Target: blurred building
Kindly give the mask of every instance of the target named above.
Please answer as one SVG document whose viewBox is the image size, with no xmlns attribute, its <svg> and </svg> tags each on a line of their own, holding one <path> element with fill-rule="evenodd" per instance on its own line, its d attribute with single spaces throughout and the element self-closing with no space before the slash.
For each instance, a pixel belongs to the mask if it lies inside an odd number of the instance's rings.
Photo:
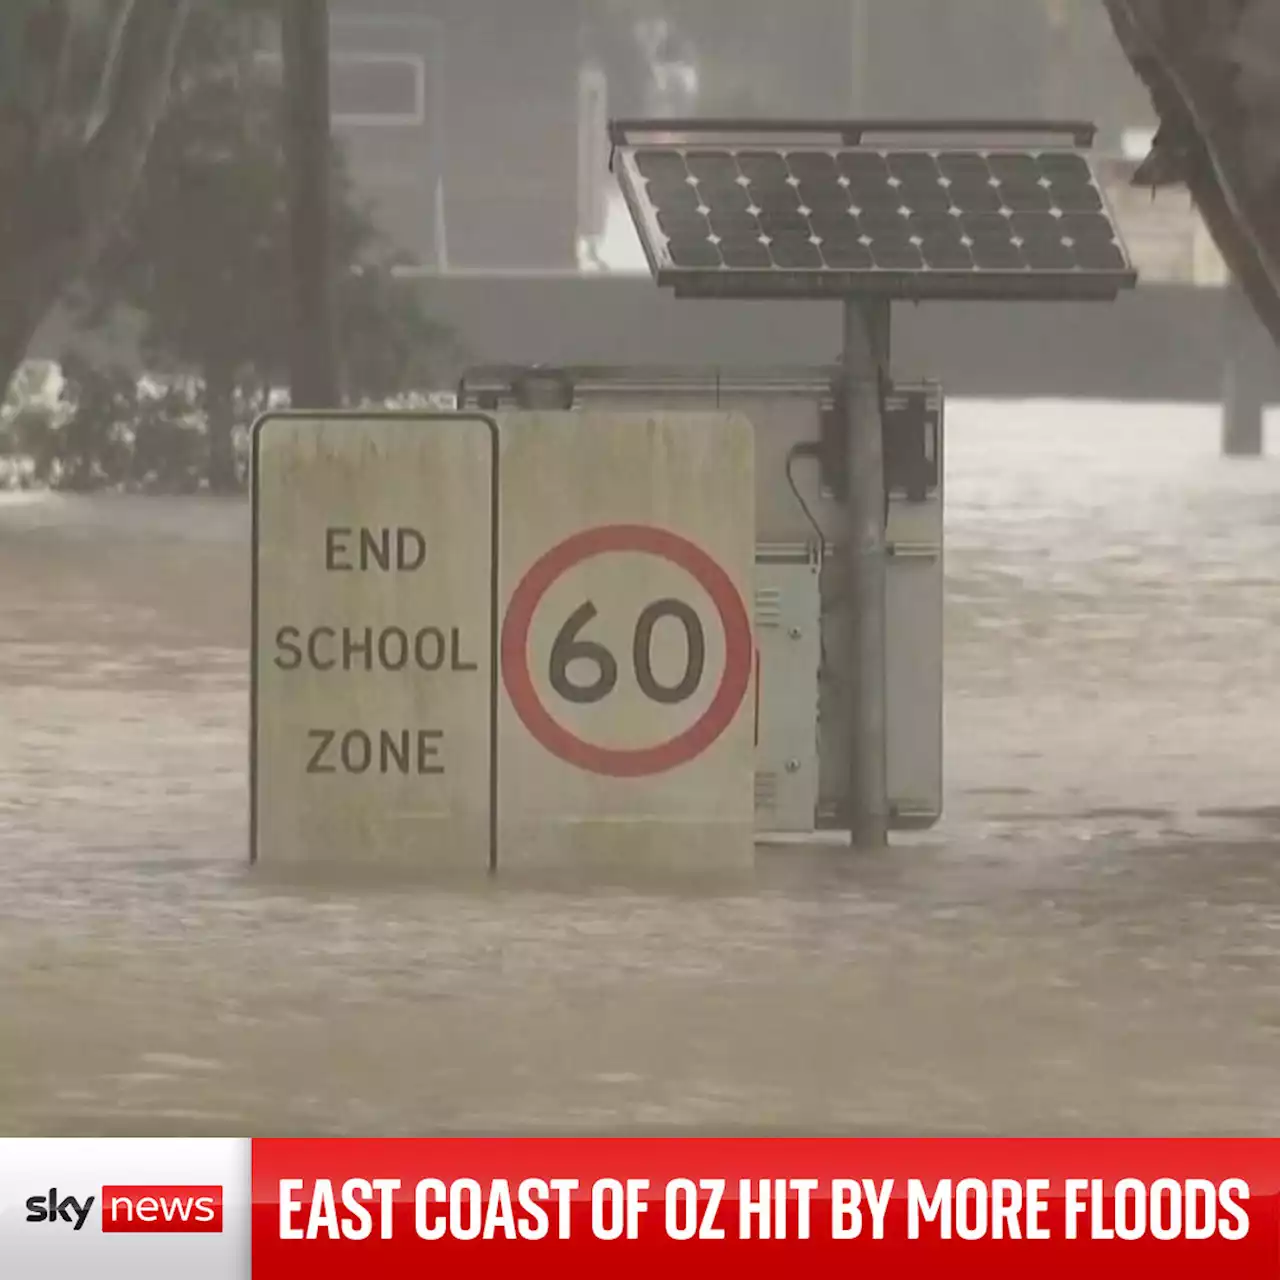
<svg viewBox="0 0 1280 1280">
<path fill-rule="evenodd" d="M 568 268 L 574 265 L 577 212 L 578 0 L 331 0 L 332 98 L 336 133 L 344 140 L 355 178 L 391 240 L 425 268 L 435 270 Z"/>
<path fill-rule="evenodd" d="M 1125 129 L 1148 120 L 1146 100 L 1118 49 L 1099 0 L 834 0 L 543 0 L 331 0 L 334 120 L 363 196 L 370 201 L 386 234 L 427 272 L 558 272 L 600 265 L 610 242 L 634 264 L 634 250 L 611 192 L 603 127 L 608 115 L 740 114 L 809 116 L 1086 117 L 1101 124 L 1100 145 L 1117 152 Z"/>
<path fill-rule="evenodd" d="M 653 288 L 636 235 L 608 174 L 607 117 L 675 113 L 782 116 L 1074 116 L 1098 122 L 1104 174 L 1146 286 L 1113 308 L 953 306 L 904 308 L 894 340 L 906 368 L 941 377 L 958 396 L 1042 395 L 1212 400 L 1221 389 L 1224 335 L 1220 300 L 1223 269 L 1184 193 L 1133 191 L 1127 182 L 1153 120 L 1146 97 L 1117 47 L 1100 0 L 682 0 L 332 0 L 332 98 L 336 134 L 343 140 L 356 184 L 389 239 L 426 274 L 431 312 L 453 330 L 463 363 L 498 361 L 768 364 L 827 360 L 839 335 L 830 306 L 750 307 L 692 308 Z M 97 336 L 99 358 L 138 360 L 129 326 L 123 323 Z M 67 345 L 69 322 L 64 310 L 44 327 L 34 353 L 55 358 Z M 260 53 L 270 61 L 274 24 L 267 24 Z M 1137 136 L 1126 160 L 1122 139 Z"/>
</svg>

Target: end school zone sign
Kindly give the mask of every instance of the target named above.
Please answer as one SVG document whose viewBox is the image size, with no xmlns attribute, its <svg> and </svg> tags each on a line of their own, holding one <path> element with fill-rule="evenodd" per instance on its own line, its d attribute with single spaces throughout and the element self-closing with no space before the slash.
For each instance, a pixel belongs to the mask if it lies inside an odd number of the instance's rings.
<svg viewBox="0 0 1280 1280">
<path fill-rule="evenodd" d="M 489 419 L 464 415 L 285 415 L 260 420 L 254 432 L 253 682 L 251 856 L 275 862 L 399 862 L 420 857 L 480 866 L 492 859 L 495 762 L 496 427 Z"/>
<path fill-rule="evenodd" d="M 492 867 L 497 859 L 499 794 L 520 807 L 519 784 L 532 776 L 524 746 L 510 769 L 504 763 L 521 741 L 592 788 L 631 778 L 630 796 L 714 751 L 743 708 L 753 674 L 753 647 L 740 564 L 725 565 L 694 538 L 657 522 L 594 522 L 589 509 L 533 503 L 517 483 L 498 488 L 494 424 L 482 417 L 286 417 L 260 423 L 255 435 L 254 853 L 285 860 L 411 858 L 448 847 L 473 866 L 478 844 Z M 598 427 L 557 439 L 566 454 L 580 459 L 601 436 Z M 584 800 L 589 808 L 627 798 L 597 791 Z M 516 437 L 557 443 L 556 432 L 520 430 Z M 585 803 L 559 786 L 561 810 Z M 590 491 L 566 475 L 566 495 Z M 748 575 L 753 544 L 748 527 L 744 553 Z M 499 742 L 507 786 L 499 784 Z M 636 467 L 618 469 L 629 485 Z M 531 565 L 527 552 L 547 544 Z"/>
<path fill-rule="evenodd" d="M 454 625 L 336 625 L 328 622 L 315 625 L 284 624 L 275 631 L 272 664 L 282 672 L 400 673 L 423 674 L 477 672 L 481 665 L 467 656 L 461 627 Z M 445 766 L 438 761 L 443 731 L 437 728 L 386 726 L 377 727 L 311 727 L 305 732 L 312 747 L 305 768 L 308 774 L 414 772 L 422 776 L 442 774 Z M 327 526 L 324 532 L 324 564 L 328 573 L 413 574 L 425 565 L 427 554 L 425 535 L 416 528 Z"/>
</svg>

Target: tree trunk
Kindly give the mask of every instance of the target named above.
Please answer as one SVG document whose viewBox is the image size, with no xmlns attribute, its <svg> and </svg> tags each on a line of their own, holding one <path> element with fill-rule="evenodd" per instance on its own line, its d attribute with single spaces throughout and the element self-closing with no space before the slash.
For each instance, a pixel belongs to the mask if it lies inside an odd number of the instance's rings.
<svg viewBox="0 0 1280 1280">
<path fill-rule="evenodd" d="M 234 399 L 235 383 L 234 372 L 229 365 L 214 364 L 205 370 L 205 403 L 208 425 L 208 465 L 207 478 L 210 491 L 219 494 L 233 493 L 240 487 L 234 451 Z"/>
<path fill-rule="evenodd" d="M 1123 51 L 1150 92 L 1164 132 L 1175 134 L 1194 151 L 1183 176 L 1220 251 L 1275 341 L 1280 344 L 1280 224 L 1274 215 L 1280 186 L 1276 173 L 1273 148 L 1274 78 L 1269 72 L 1280 51 L 1280 32 L 1266 21 L 1272 6 L 1257 0 L 1231 5 L 1189 5 L 1171 0 L 1104 0 Z"/>
<path fill-rule="evenodd" d="M 12 379 L 22 364 L 37 326 L 31 323 L 26 312 L 21 306 L 21 300 L 8 298 L 7 291 L 0 291 L 0 403 L 4 399 Z"/>
<path fill-rule="evenodd" d="M 294 408 L 332 408 L 338 403 L 331 238 L 331 118 L 329 92 L 329 20 L 327 0 L 284 0 L 281 14 L 287 120 L 286 151 L 289 170 L 293 311 L 291 354 L 291 403 Z"/>
</svg>

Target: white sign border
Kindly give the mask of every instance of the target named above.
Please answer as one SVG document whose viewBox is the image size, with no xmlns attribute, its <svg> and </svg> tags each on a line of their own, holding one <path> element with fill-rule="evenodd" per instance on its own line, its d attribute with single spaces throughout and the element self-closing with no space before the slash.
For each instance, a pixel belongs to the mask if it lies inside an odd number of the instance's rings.
<svg viewBox="0 0 1280 1280">
<path fill-rule="evenodd" d="M 250 596 L 249 749 L 248 772 L 249 801 L 248 848 L 250 866 L 258 864 L 259 804 L 258 751 L 259 707 L 259 655 L 260 445 L 262 434 L 271 423 L 284 421 L 417 422 L 428 428 L 432 422 L 473 422 L 487 427 L 490 443 L 490 490 L 491 512 L 490 544 L 489 707 L 489 783 L 488 868 L 491 875 L 498 869 L 499 807 L 499 711 L 501 690 L 500 633 L 502 623 L 500 566 L 501 544 L 500 438 L 498 422 L 488 414 L 468 410 L 456 412 L 355 410 L 287 410 L 266 412 L 254 421 L 250 434 L 251 577 Z"/>
</svg>

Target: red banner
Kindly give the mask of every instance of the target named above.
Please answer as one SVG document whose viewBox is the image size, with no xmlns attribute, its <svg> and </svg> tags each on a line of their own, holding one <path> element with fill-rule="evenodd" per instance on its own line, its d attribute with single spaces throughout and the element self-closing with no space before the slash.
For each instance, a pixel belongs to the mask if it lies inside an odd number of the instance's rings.
<svg viewBox="0 0 1280 1280">
<path fill-rule="evenodd" d="M 253 1272 L 255 1280 L 324 1279 L 366 1274 L 385 1280 L 433 1273 L 502 1276 L 704 1277 L 729 1267 L 734 1276 L 839 1273 L 873 1266 L 879 1274 L 1048 1280 L 1144 1276 L 1280 1280 L 1280 1140 L 1050 1140 L 447 1139 L 443 1140 L 253 1140 Z"/>
</svg>

